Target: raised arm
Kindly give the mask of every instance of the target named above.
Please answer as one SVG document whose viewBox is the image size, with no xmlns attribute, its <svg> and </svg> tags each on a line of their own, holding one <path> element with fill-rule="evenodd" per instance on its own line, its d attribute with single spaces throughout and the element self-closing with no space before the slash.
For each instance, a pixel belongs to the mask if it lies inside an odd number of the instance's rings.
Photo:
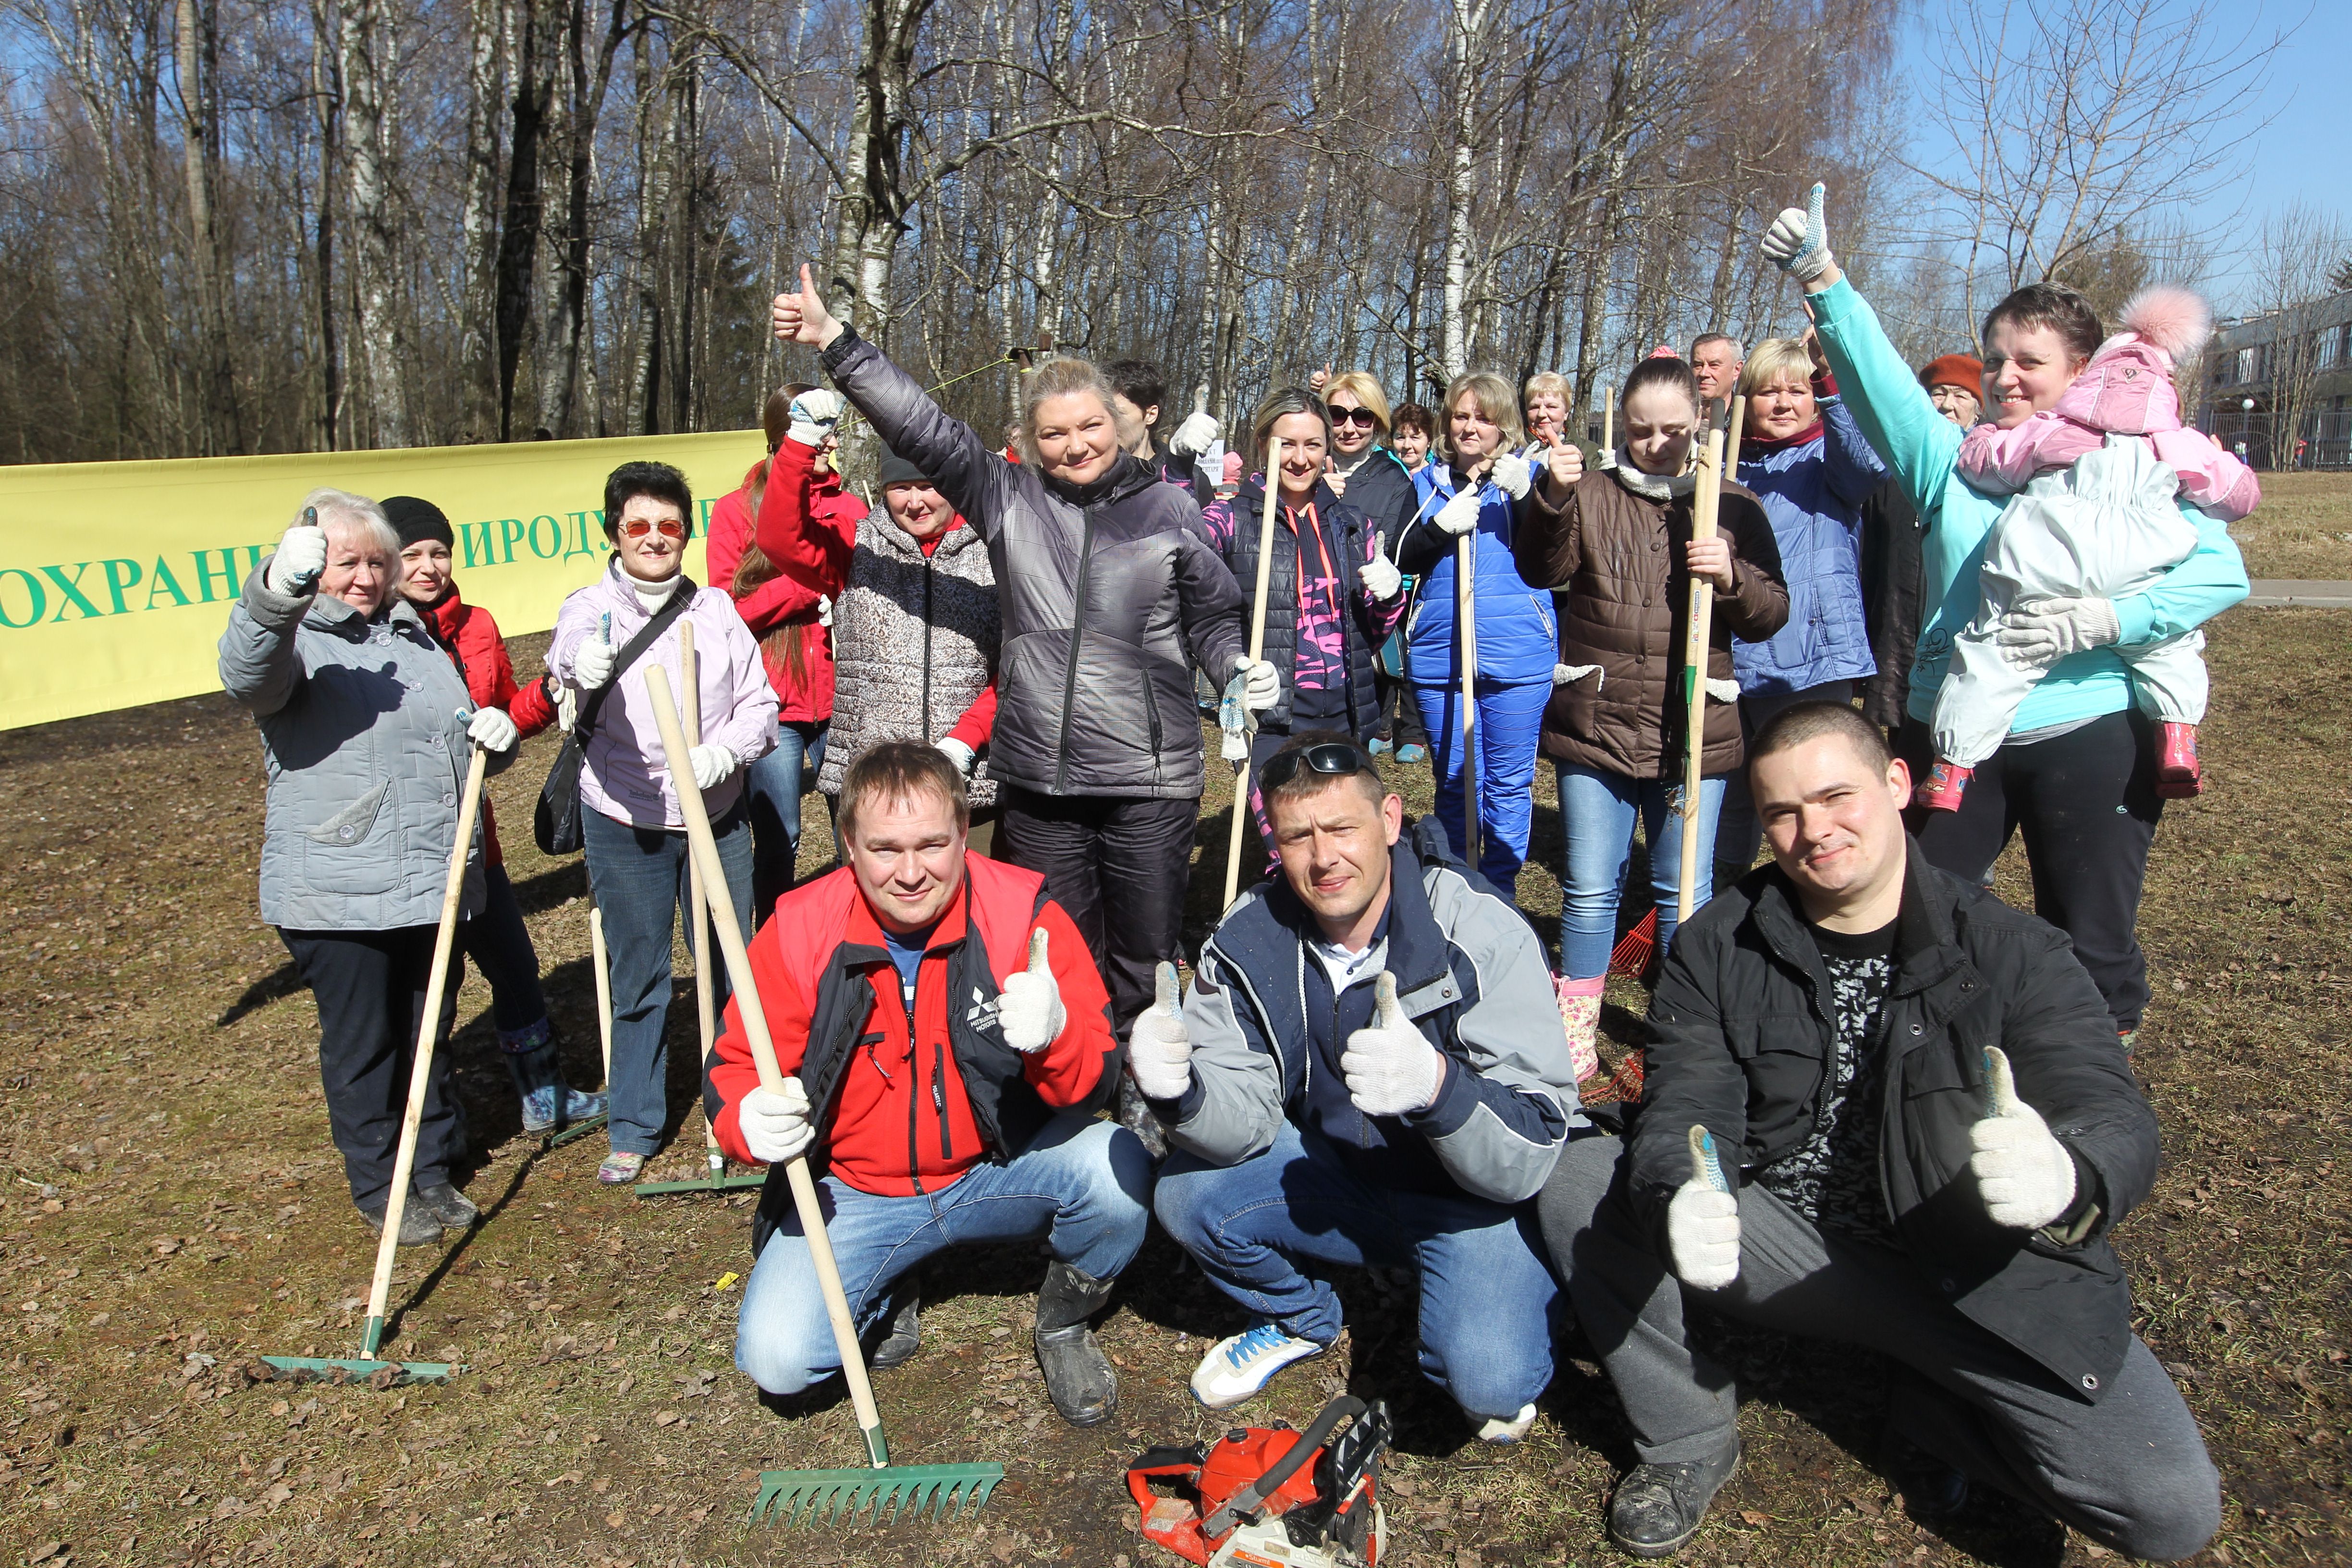
<svg viewBox="0 0 2352 1568">
<path fill-rule="evenodd" d="M 287 705 L 306 677 L 296 647 L 296 635 L 314 595 L 281 594 L 269 587 L 268 578 L 275 555 L 261 562 L 248 577 L 218 643 L 218 670 L 226 694 L 259 717 L 275 713 Z"/>
<path fill-rule="evenodd" d="M 819 447 L 787 435 L 774 454 L 755 524 L 754 542 L 785 577 L 801 583 L 812 604 L 816 594 L 838 595 L 845 584 L 855 542 L 855 524 L 845 529 L 829 525 L 816 516 L 809 501 Z"/>
</svg>

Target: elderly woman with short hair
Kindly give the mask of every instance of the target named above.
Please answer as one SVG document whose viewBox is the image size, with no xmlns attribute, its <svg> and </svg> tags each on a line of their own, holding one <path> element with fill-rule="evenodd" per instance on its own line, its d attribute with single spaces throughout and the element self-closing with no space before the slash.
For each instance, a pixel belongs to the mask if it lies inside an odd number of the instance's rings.
<svg viewBox="0 0 2352 1568">
<path fill-rule="evenodd" d="M 1047 891 L 1069 913 L 1102 967 L 1120 1034 L 1153 999 L 1155 965 L 1175 960 L 1204 766 L 1190 660 L 1222 686 L 1245 674 L 1250 706 L 1271 708 L 1282 687 L 1271 661 L 1247 659 L 1243 592 L 1202 534 L 1197 505 L 1130 452 L 1139 431 L 1118 418 L 1114 389 L 1093 363 L 1070 358 L 1045 361 L 1026 379 L 1016 462 L 1006 459 L 828 310 L 803 267 L 798 291 L 775 298 L 772 322 L 779 339 L 820 349 L 825 371 L 893 451 L 916 466 L 986 542 L 1002 603 L 999 700 L 990 765 L 1000 784 L 999 858 L 1045 876 Z"/>
<path fill-rule="evenodd" d="M 320 1070 L 331 1130 L 359 1214 L 379 1230 L 383 1221 L 471 743 L 487 747 L 493 773 L 512 762 L 517 731 L 502 712 L 473 710 L 465 683 L 412 605 L 398 594 L 400 542 L 376 501 L 324 488 L 310 493 L 276 551 L 248 577 L 218 645 L 223 688 L 254 714 L 262 737 L 268 792 L 259 880 L 261 916 L 277 929 L 319 1006 Z M 419 1246 L 471 1225 L 478 1212 L 450 1180 L 467 1142 L 445 1052 L 435 1055 L 399 1240 Z M 479 838 L 470 851 L 462 910 L 469 917 L 484 905 Z"/>
</svg>

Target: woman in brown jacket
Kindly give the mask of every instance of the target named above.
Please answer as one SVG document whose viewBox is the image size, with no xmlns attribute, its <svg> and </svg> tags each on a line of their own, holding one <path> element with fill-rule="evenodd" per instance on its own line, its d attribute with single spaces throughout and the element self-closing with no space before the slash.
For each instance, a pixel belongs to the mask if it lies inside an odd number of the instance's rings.
<svg viewBox="0 0 2352 1568">
<path fill-rule="evenodd" d="M 1520 574 L 1528 584 L 1566 591 L 1554 690 L 1544 716 L 1540 745 L 1556 768 L 1566 842 L 1561 930 L 1562 1008 L 1573 1046 L 1591 1047 L 1615 931 L 1620 887 L 1637 813 L 1644 824 L 1662 955 L 1674 933 L 1681 818 L 1668 811 L 1668 789 L 1681 770 L 1682 714 L 1674 701 L 1692 574 L 1713 581 L 1717 596 L 1709 658 L 1698 833 L 1711 846 L 1726 777 L 1743 759 L 1729 641 L 1764 641 L 1783 626 L 1789 606 L 1771 528 L 1755 497 L 1734 482 L 1723 485 L 1717 540 L 1693 540 L 1694 434 L 1699 427 L 1697 384 L 1684 361 L 1664 356 L 1645 360 L 1628 378 L 1620 402 L 1625 444 L 1573 483 L 1572 449 L 1559 454 L 1522 503 L 1514 545 Z M 1710 857 L 1701 854 L 1696 902 L 1711 897 Z"/>
</svg>

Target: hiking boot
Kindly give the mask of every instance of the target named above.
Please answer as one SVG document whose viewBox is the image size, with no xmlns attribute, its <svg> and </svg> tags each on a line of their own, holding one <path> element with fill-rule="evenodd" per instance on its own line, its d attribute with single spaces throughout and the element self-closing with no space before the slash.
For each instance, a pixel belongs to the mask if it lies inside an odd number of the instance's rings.
<svg viewBox="0 0 2352 1568">
<path fill-rule="evenodd" d="M 1738 1468 L 1739 1451 L 1736 1444 L 1724 1457 L 1710 1462 L 1692 1461 L 1639 1465 L 1620 1480 L 1610 1503 L 1608 1524 L 1612 1540 L 1625 1552 L 1639 1558 L 1660 1558 L 1676 1552 L 1698 1531 L 1711 1500 Z"/>
<path fill-rule="evenodd" d="M 1912 804 L 1917 807 L 1933 810 L 1957 811 L 1974 770 L 1940 759 L 1935 762 L 1927 778 L 1916 786 Z"/>
<path fill-rule="evenodd" d="M 606 1112 L 606 1095 L 573 1090 L 562 1079 L 560 1059 L 561 1038 L 544 1019 L 522 1031 L 499 1034 L 501 1052 L 520 1099 L 522 1128 L 526 1133 L 541 1134 L 587 1121 Z"/>
<path fill-rule="evenodd" d="M 1063 1419 L 1076 1426 L 1090 1426 L 1106 1419 L 1117 1406 L 1117 1375 L 1094 1337 L 1087 1320 L 1108 1302 L 1116 1279 L 1097 1279 L 1058 1259 L 1050 1265 L 1037 1298 L 1034 1347 L 1049 1395 Z"/>
<path fill-rule="evenodd" d="M 439 1219 L 424 1205 L 413 1199 L 404 1207 L 397 1241 L 399 1247 L 416 1247 L 436 1244 L 442 1238 L 443 1226 Z M 373 1207 L 361 1206 L 358 1212 L 369 1226 L 380 1236 L 383 1228 L 385 1205 L 380 1203 Z"/>
<path fill-rule="evenodd" d="M 445 1180 L 429 1185 L 420 1184 L 413 1188 L 410 1206 L 413 1211 L 420 1207 L 446 1230 L 466 1231 L 480 1219 L 480 1210 L 463 1193 Z"/>
<path fill-rule="evenodd" d="M 1554 989 L 1577 1082 L 1580 1083 L 1598 1072 L 1597 1037 L 1606 975 L 1580 980 L 1555 976 Z"/>
<path fill-rule="evenodd" d="M 2157 796 L 2168 799 L 2192 798 L 2202 792 L 2201 768 L 2196 751 L 2197 725 L 2175 721 L 2165 721 L 2158 726 Z"/>
<path fill-rule="evenodd" d="M 1321 1354 L 1328 1347 L 1289 1335 L 1274 1324 L 1264 1324 L 1216 1342 L 1204 1356 L 1190 1381 L 1195 1400 L 1210 1410 L 1223 1410 L 1258 1394 L 1279 1371 L 1292 1363 Z"/>
<path fill-rule="evenodd" d="M 867 1357 L 869 1369 L 886 1372 L 904 1363 L 917 1354 L 920 1342 L 919 1301 L 911 1297 L 898 1308 L 889 1321 L 885 1333 Z"/>
<path fill-rule="evenodd" d="M 1487 1418 L 1481 1425 L 1476 1435 L 1481 1441 L 1498 1446 L 1515 1445 L 1524 1439 L 1535 1421 L 1538 1409 L 1533 1403 L 1528 1403 L 1514 1416 Z"/>
</svg>

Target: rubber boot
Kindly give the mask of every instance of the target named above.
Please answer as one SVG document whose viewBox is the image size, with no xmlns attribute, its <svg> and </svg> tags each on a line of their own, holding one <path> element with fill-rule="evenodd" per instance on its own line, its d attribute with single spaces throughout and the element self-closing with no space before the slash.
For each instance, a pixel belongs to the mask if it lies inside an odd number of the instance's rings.
<svg viewBox="0 0 2352 1568">
<path fill-rule="evenodd" d="M 1106 1420 L 1116 1408 L 1118 1387 L 1114 1370 L 1095 1340 L 1087 1320 L 1107 1303 L 1116 1280 L 1097 1279 L 1061 1261 L 1052 1262 L 1037 1296 L 1034 1347 L 1049 1395 L 1060 1415 L 1073 1426 L 1089 1426 Z"/>
<path fill-rule="evenodd" d="M 520 1094 L 523 1131 L 535 1135 L 600 1115 L 606 1110 L 606 1096 L 572 1090 L 561 1076 L 560 1042 L 549 1022 L 545 1018 L 518 1032 L 499 1031 L 501 1052 Z"/>
<path fill-rule="evenodd" d="M 1598 1024 L 1607 976 L 1603 974 L 1587 979 L 1555 978 L 1555 993 L 1577 1080 L 1580 1084 L 1599 1070 L 1597 1045 Z"/>
<path fill-rule="evenodd" d="M 1916 787 L 1913 803 L 1916 806 L 1934 810 L 1957 811 L 1973 770 L 1939 758 L 1934 764 L 1927 777 Z"/>
<path fill-rule="evenodd" d="M 2192 798 L 2202 793 L 2201 769 L 2196 750 L 2197 726 L 2180 721 L 2164 721 L 2158 726 L 2157 795 L 2161 799 Z"/>
</svg>

